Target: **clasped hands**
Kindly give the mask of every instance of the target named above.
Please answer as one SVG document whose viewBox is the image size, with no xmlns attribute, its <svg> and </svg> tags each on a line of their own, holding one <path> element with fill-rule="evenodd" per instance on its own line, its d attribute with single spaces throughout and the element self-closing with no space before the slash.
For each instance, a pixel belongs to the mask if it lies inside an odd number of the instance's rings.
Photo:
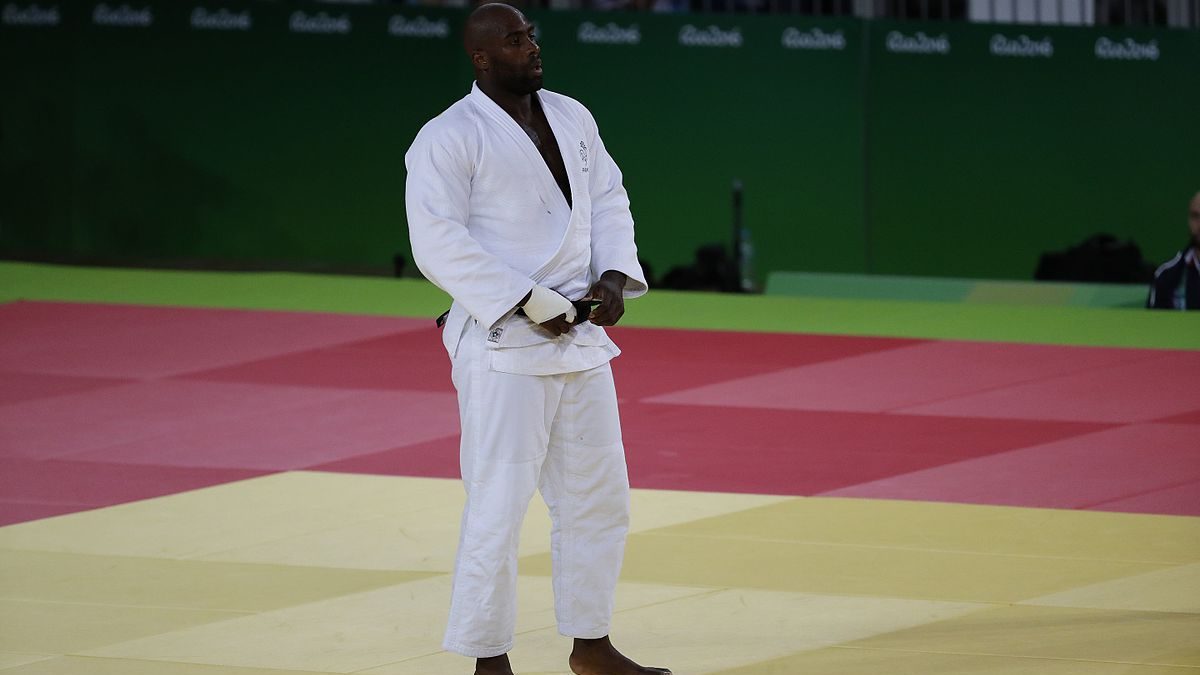
<svg viewBox="0 0 1200 675">
<path fill-rule="evenodd" d="M 626 280 L 626 275 L 615 270 L 608 270 L 602 274 L 600 278 L 590 289 L 583 299 L 600 302 L 585 316 L 577 316 L 574 308 L 567 299 L 543 287 L 535 287 L 522 303 L 527 315 L 549 333 L 557 337 L 570 331 L 573 326 L 588 320 L 599 326 L 614 326 L 624 314 L 623 290 Z M 548 313 L 562 309 L 565 302 L 567 307 L 562 312 L 548 318 L 542 318 Z"/>
</svg>

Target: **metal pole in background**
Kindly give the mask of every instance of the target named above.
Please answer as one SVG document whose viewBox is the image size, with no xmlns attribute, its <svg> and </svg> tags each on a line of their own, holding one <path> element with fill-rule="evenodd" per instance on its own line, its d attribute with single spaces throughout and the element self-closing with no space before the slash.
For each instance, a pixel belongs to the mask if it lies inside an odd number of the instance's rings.
<svg viewBox="0 0 1200 675">
<path fill-rule="evenodd" d="M 862 120 L 862 170 L 863 174 L 861 207 L 864 250 L 863 273 L 872 273 L 871 218 L 870 193 L 870 127 L 868 115 L 870 100 L 870 69 L 871 27 L 873 22 L 866 20 L 863 24 L 860 53 L 861 73 Z"/>
<path fill-rule="evenodd" d="M 743 184 L 741 180 L 735 178 L 732 183 L 733 231 L 733 256 L 739 292 L 752 292 L 756 290 L 753 275 L 753 249 L 750 235 L 744 224 L 743 213 Z"/>
</svg>

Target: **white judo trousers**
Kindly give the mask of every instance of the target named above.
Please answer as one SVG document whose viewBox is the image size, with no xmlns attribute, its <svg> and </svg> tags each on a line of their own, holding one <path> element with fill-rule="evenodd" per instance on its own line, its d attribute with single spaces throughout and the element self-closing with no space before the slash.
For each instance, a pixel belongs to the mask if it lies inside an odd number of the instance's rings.
<svg viewBox="0 0 1200 675">
<path fill-rule="evenodd" d="M 452 379 L 457 390 L 462 427 L 461 468 L 467 499 L 462 518 L 449 618 L 443 648 L 466 656 L 484 658 L 504 654 L 512 649 L 516 617 L 517 549 L 522 521 L 535 490 L 540 490 L 552 520 L 551 547 L 556 618 L 560 633 L 568 637 L 599 638 L 608 634 L 629 521 L 629 487 L 612 373 L 608 363 L 582 371 L 550 375 L 523 375 L 495 371 L 490 367 L 492 351 L 486 347 L 486 329 L 471 321 L 453 358 Z"/>
</svg>

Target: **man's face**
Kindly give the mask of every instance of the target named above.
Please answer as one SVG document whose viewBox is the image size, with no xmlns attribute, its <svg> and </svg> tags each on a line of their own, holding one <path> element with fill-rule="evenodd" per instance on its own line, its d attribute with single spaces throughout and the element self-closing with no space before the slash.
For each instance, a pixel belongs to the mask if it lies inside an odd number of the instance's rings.
<svg viewBox="0 0 1200 675">
<path fill-rule="evenodd" d="M 1191 200 L 1189 207 L 1189 226 L 1192 237 L 1193 244 L 1200 246 L 1200 191 Z"/>
<path fill-rule="evenodd" d="M 500 18 L 498 31 L 486 47 L 492 79 L 505 90 L 518 95 L 528 95 L 540 89 L 543 83 L 540 48 L 535 40 L 534 27 L 520 12 L 513 10 Z"/>
</svg>

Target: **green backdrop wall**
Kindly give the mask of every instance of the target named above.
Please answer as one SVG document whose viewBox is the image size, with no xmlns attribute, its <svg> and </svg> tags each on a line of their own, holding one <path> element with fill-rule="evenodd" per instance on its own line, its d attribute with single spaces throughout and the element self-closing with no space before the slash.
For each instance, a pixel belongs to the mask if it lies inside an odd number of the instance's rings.
<svg viewBox="0 0 1200 675">
<path fill-rule="evenodd" d="M 542 35 L 547 87 L 575 96 L 592 108 L 608 146 L 626 173 L 643 255 L 660 272 L 689 260 L 698 244 L 729 239 L 731 180 L 745 182 L 745 217 L 755 239 L 757 275 L 779 270 L 1029 278 L 1041 251 L 1064 247 L 1100 230 L 1137 240 L 1149 259 L 1167 258 L 1186 236 L 1186 202 L 1199 185 L 1200 33 L 756 17 L 553 12 L 532 14 Z M 224 264 L 387 268 L 394 253 L 408 256 L 403 204 L 403 153 L 421 125 L 466 92 L 472 76 L 457 41 L 463 13 L 425 9 L 219 2 L 41 2 L 5 3 L 0 19 L 0 255 L 128 262 L 210 261 Z"/>
</svg>

